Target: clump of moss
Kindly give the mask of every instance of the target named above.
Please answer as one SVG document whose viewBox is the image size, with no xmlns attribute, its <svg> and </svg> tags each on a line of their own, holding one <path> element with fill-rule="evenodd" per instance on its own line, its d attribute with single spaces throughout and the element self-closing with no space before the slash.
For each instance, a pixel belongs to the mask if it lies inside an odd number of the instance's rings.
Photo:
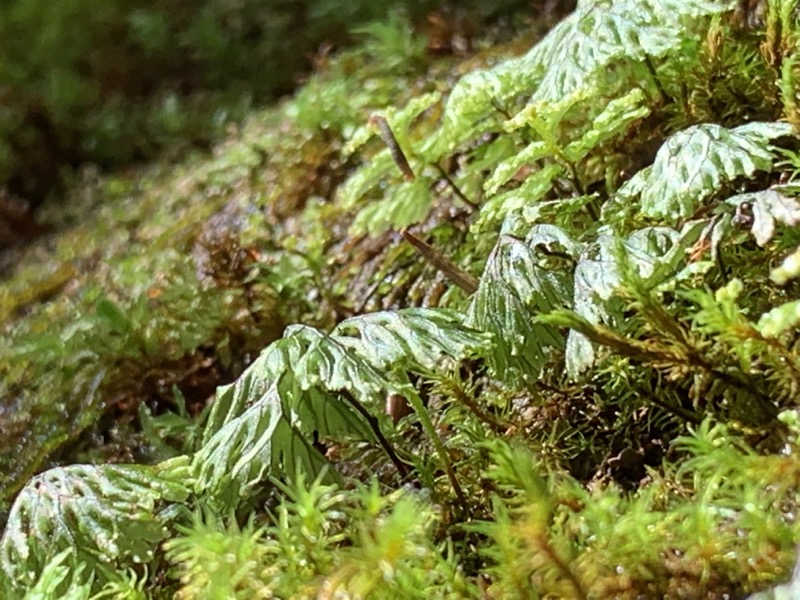
<svg viewBox="0 0 800 600">
<path fill-rule="evenodd" d="M 113 471 L 105 466 L 56 468 L 27 485 L 17 499 L 0 550 L 0 563 L 10 588 L 51 581 L 95 591 L 163 584 L 159 592 L 194 597 L 373 595 L 377 597 L 739 597 L 777 582 L 792 567 L 797 539 L 797 370 L 796 234 L 796 142 L 789 124 L 794 104 L 794 23 L 788 4 L 772 11 L 762 45 L 715 3 L 630 0 L 621 4 L 586 4 L 526 51 L 542 26 L 521 20 L 516 40 L 494 29 L 467 59 L 432 57 L 402 22 L 370 26 L 367 44 L 328 58 L 294 98 L 249 120 L 207 158 L 103 182 L 100 220 L 74 224 L 53 260 L 76 270 L 49 304 L 10 300 L 7 388 L 22 408 L 17 425 L 40 415 L 36 453 L 27 445 L 6 488 L 11 492 L 48 458 L 153 461 L 153 465 Z M 67 514 L 99 526 L 76 530 L 76 537 L 108 561 L 94 582 L 81 574 L 97 557 L 61 558 L 46 529 L 72 532 L 55 506 L 80 495 Z M 133 512 L 154 531 L 134 540 L 149 568 L 131 572 L 126 549 L 102 547 L 106 531 Z M 67 428 L 55 427 L 60 414 L 25 389 L 45 392 L 50 381 L 88 402 L 66 404 Z M 50 336 L 42 332 L 73 309 L 76 317 Z M 35 268 L 18 270 L 15 286 L 36 280 Z M 75 218 L 64 207 L 50 214 L 64 224 Z M 213 379 L 234 382 L 208 397 Z M 17 534 L 27 522 L 41 523 L 28 535 Z M 54 340 L 70 342 L 64 355 Z"/>
<path fill-rule="evenodd" d="M 95 171 L 86 170 L 66 201 L 50 203 L 40 211 L 39 220 L 52 230 L 26 249 L 15 250 L 16 266 L 0 288 L 0 312 L 4 334 L 2 348 L 2 396 L 8 406 L 16 406 L 2 455 L 4 497 L 9 497 L 30 475 L 56 456 L 62 462 L 76 453 L 85 459 L 148 457 L 151 450 L 141 434 L 140 405 L 156 414 L 176 409 L 176 389 L 196 412 L 202 409 L 216 386 L 233 379 L 263 346 L 279 335 L 287 322 L 334 323 L 361 306 L 374 277 L 351 282 L 352 267 L 362 261 L 369 242 L 352 240 L 348 234 L 349 214 L 334 202 L 337 186 L 355 167 L 340 155 L 344 139 L 376 108 L 431 87 L 455 59 L 444 56 L 433 62 L 417 39 L 400 54 L 395 54 L 395 40 L 407 39 L 411 31 L 407 22 L 396 20 L 369 33 L 368 44 L 338 56 L 310 80 L 294 100 L 253 115 L 215 148 L 211 158 L 195 152 L 178 166 L 159 165 L 100 179 Z M 375 274 L 391 269 L 399 251 L 411 259 L 406 250 L 395 244 L 395 250 L 376 249 Z M 396 57 L 392 69 L 374 59 L 390 53 Z M 318 111 L 320 103 L 328 103 L 332 112 Z"/>
</svg>

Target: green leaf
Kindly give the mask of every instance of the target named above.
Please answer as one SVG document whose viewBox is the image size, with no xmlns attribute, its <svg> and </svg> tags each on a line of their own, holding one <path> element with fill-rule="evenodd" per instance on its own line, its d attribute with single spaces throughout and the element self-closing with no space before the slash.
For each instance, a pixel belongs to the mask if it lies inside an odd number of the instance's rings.
<svg viewBox="0 0 800 600">
<path fill-rule="evenodd" d="M 382 111 L 384 116 L 398 140 L 402 142 L 407 141 L 412 122 L 424 112 L 441 101 L 441 92 L 433 92 L 412 98 L 401 110 L 391 106 Z M 354 132 L 341 151 L 344 159 L 353 154 L 356 150 L 376 134 L 374 127 L 369 124 L 365 124 Z"/>
<path fill-rule="evenodd" d="M 679 50 L 689 30 L 698 23 L 698 18 L 726 10 L 725 4 L 701 0 L 601 0 L 580 3 L 576 10 L 555 27 L 524 56 L 505 61 L 489 70 L 469 73 L 458 81 L 446 103 L 443 127 L 430 139 L 424 150 L 427 160 L 435 160 L 445 154 L 451 153 L 461 144 L 485 132 L 499 129 L 500 119 L 486 116 L 497 115 L 496 107 L 506 107 L 518 97 L 530 97 L 532 103 L 558 101 L 584 88 L 592 86 L 598 77 L 606 78 L 610 68 L 620 71 L 627 60 L 631 64 L 641 63 L 648 58 L 660 58 Z"/>
<path fill-rule="evenodd" d="M 579 247 L 559 228 L 547 224 L 533 227 L 524 241 L 509 235 L 502 235 L 489 258 L 478 290 L 473 297 L 468 313 L 467 325 L 492 333 L 494 348 L 488 358 L 493 371 L 500 380 L 513 387 L 521 387 L 534 380 L 553 352 L 564 348 L 564 338 L 557 328 L 547 325 L 534 323 L 533 317 L 556 308 L 570 305 L 573 293 L 571 269 L 547 267 L 543 260 L 551 250 L 563 252 L 572 257 L 579 255 Z"/>
<path fill-rule="evenodd" d="M 252 488 L 267 480 L 270 474 L 281 472 L 290 476 L 299 465 L 307 473 L 319 474 L 328 462 L 310 443 L 311 432 L 317 430 L 323 435 L 344 430 L 366 432 L 360 417 L 335 396 L 314 390 L 304 392 L 294 391 L 297 396 L 288 400 L 281 396 L 279 384 L 275 383 L 247 409 L 240 415 L 230 420 L 212 436 L 194 457 L 193 464 L 198 492 L 208 491 L 224 501 L 227 506 L 234 507 L 251 492 Z M 284 406 L 294 404 L 300 408 L 294 414 L 286 413 Z M 330 471 L 329 476 L 335 479 L 335 473 Z"/>
<path fill-rule="evenodd" d="M 384 149 L 376 153 L 370 160 L 368 164 L 361 167 L 342 184 L 336 191 L 337 201 L 345 209 L 352 208 L 372 189 L 376 186 L 393 170 L 397 168 L 388 149 Z"/>
<path fill-rule="evenodd" d="M 413 370 L 435 368 L 444 357 L 460 360 L 485 351 L 489 340 L 485 334 L 464 326 L 462 316 L 454 311 L 443 309 L 431 309 L 419 308 L 374 313 L 345 320 L 335 328 L 334 335 L 343 336 L 357 334 L 360 340 L 359 353 L 378 370 L 405 368 Z"/>
<path fill-rule="evenodd" d="M 302 336 L 308 343 L 308 349 L 291 368 L 300 389 L 307 390 L 318 387 L 328 391 L 348 391 L 360 399 L 369 401 L 381 398 L 382 393 L 393 386 L 391 380 L 368 363 L 361 354 L 358 339 L 325 334 L 309 326 L 295 325 L 287 329 L 286 336 Z"/>
<path fill-rule="evenodd" d="M 685 255 L 688 248 L 698 239 L 703 227 L 703 223 L 694 223 L 685 227 L 680 233 L 668 227 L 653 227 L 634 231 L 621 243 L 615 234 L 606 229 L 601 231 L 596 242 L 584 252 L 575 269 L 573 308 L 575 313 L 591 324 L 612 324 L 621 317 L 623 306 L 616 300 L 621 283 L 619 264 L 618 244 L 622 244 L 626 259 L 650 288 L 655 288 L 677 275 L 686 262 Z M 595 352 L 592 343 L 579 331 L 572 329 L 567 336 L 566 357 L 567 372 L 574 377 L 595 363 Z"/>
<path fill-rule="evenodd" d="M 446 103 L 442 127 L 421 145 L 419 152 L 429 162 L 436 162 L 443 156 L 451 154 L 463 143 L 484 133 L 500 129 L 501 121 L 495 107 L 534 87 L 537 80 L 537 71 L 541 71 L 541 67 L 532 67 L 523 57 L 506 61 L 489 70 L 472 72 L 461 77 L 454 87 Z"/>
<path fill-rule="evenodd" d="M 398 170 L 389 148 L 384 148 L 353 174 L 337 191 L 338 200 L 344 208 L 354 208 L 369 191 L 388 179 L 391 183 L 385 186 L 385 192 L 382 198 L 373 198 L 356 216 L 351 227 L 353 235 L 367 234 L 376 236 L 390 229 L 402 229 L 424 218 L 429 212 L 431 201 L 430 188 L 432 179 L 420 176 L 413 181 L 400 181 Z M 382 115 L 402 148 L 409 153 L 408 159 L 413 160 L 415 155 L 410 142 L 410 131 L 413 121 L 422 113 L 440 101 L 441 93 L 434 92 L 411 99 L 404 108 L 398 110 L 392 107 L 387 108 Z M 345 158 L 367 141 L 375 132 L 373 124 L 366 124 L 354 133 L 342 152 Z"/>
<path fill-rule="evenodd" d="M 637 88 L 620 98 L 613 100 L 584 128 L 572 126 L 569 130 L 578 131 L 573 142 L 562 141 L 562 121 L 577 102 L 587 98 L 577 93 L 554 103 L 542 102 L 530 105 L 505 124 L 507 131 L 526 126 L 532 128 L 539 139 L 498 164 L 494 172 L 484 185 L 487 195 L 492 196 L 524 167 L 546 158 L 556 161 L 535 169 L 519 188 L 508 191 L 490 200 L 482 209 L 478 227 L 504 218 L 509 214 L 529 206 L 549 193 L 556 178 L 563 175 L 566 170 L 566 165 L 578 163 L 600 144 L 624 132 L 630 124 L 648 114 L 651 109 L 641 106 L 645 99 L 643 92 Z"/>
<path fill-rule="evenodd" d="M 414 181 L 397 183 L 387 189 L 386 194 L 382 199 L 372 201 L 357 214 L 349 230 L 352 235 L 361 235 L 366 234 L 375 237 L 389 230 L 397 230 L 402 229 L 419 221 L 426 217 L 430 209 L 432 198 L 430 191 L 432 181 L 426 177 L 417 177 Z"/>
<path fill-rule="evenodd" d="M 581 2 L 575 12 L 553 29 L 535 49 L 536 55 L 527 57 L 531 62 L 548 66 L 533 96 L 533 101 L 558 99 L 584 86 L 597 74 L 606 75 L 606 69 L 612 65 L 619 69 L 620 62 L 626 60 L 640 62 L 649 57 L 658 58 L 678 49 L 686 35 L 686 31 L 697 17 L 714 14 L 725 10 L 721 4 L 702 0 L 640 0 L 618 1 Z"/>
<path fill-rule="evenodd" d="M 272 451 L 273 437 L 283 413 L 282 403 L 277 387 L 277 382 L 262 394 L 245 398 L 252 404 L 240 414 L 232 418 L 212 434 L 195 456 L 193 462 L 198 491 L 208 489 L 218 492 L 234 487 L 234 495 L 241 495 L 246 488 L 262 480 L 272 463 Z M 251 388 L 253 378 L 246 373 L 239 379 L 243 388 Z M 236 388 L 238 384 L 228 388 Z"/>
<path fill-rule="evenodd" d="M 493 195 L 525 166 L 541 159 L 553 155 L 544 141 L 538 140 L 531 143 L 508 159 L 499 163 L 493 174 L 484 184 L 484 189 L 489 196 Z"/>
<path fill-rule="evenodd" d="M 277 341 L 266 348 L 256 360 L 245 371 L 235 383 L 218 388 L 201 443 L 205 445 L 227 423 L 237 418 L 251 406 L 265 396 L 272 386 L 286 373 L 291 373 L 291 366 L 298 362 L 303 353 L 307 351 L 308 345 L 300 336 L 289 336 Z"/>
<path fill-rule="evenodd" d="M 485 335 L 465 327 L 457 313 L 439 309 L 408 309 L 399 311 L 374 313 L 342 321 L 330 335 L 304 325 L 296 325 L 287 329 L 284 338 L 269 346 L 234 384 L 221 388 L 210 416 L 203 446 L 193 461 L 198 490 L 209 490 L 232 507 L 269 475 L 292 474 L 298 461 L 307 473 L 316 475 L 327 462 L 311 443 L 316 438 L 353 436 L 371 441 L 375 435 L 365 416 L 348 399 L 348 395 L 375 413 L 381 413 L 387 393 L 409 394 L 407 371 L 423 372 L 435 368 L 444 357 L 458 361 L 479 352 L 488 344 Z"/>
<path fill-rule="evenodd" d="M 706 124 L 690 127 L 671 136 L 659 150 L 653 165 L 637 173 L 618 193 L 618 201 L 633 202 L 640 198 L 642 215 L 654 219 L 663 219 L 672 224 L 692 216 L 711 195 L 719 192 L 721 187 L 739 177 L 751 177 L 758 171 L 770 171 L 775 158 L 768 145 L 771 139 L 791 134 L 793 128 L 788 123 L 752 123 L 730 130 L 715 124 Z"/>
<path fill-rule="evenodd" d="M 406 309 L 398 311 L 373 313 L 345 320 L 329 335 L 299 324 L 286 329 L 284 337 L 270 345 L 234 384 L 221 387 L 211 411 L 203 440 L 204 445 L 224 426 L 244 413 L 249 407 L 267 397 L 276 382 L 281 382 L 281 390 L 296 387 L 303 392 L 316 388 L 329 391 L 346 390 L 365 400 L 382 398 L 382 394 L 405 382 L 392 377 L 392 371 L 404 370 L 430 370 L 445 356 L 460 360 L 480 351 L 487 341 L 482 334 L 465 326 L 457 314 L 443 309 Z M 290 412 L 303 403 L 284 398 Z"/>
<path fill-rule="evenodd" d="M 635 88 L 625 95 L 611 101 L 598 116 L 594 118 L 588 131 L 578 140 L 568 145 L 564 152 L 567 159 L 574 163 L 584 159 L 590 152 L 604 142 L 622 133 L 634 122 L 650 114 L 650 108 L 642 105 L 646 100 L 643 92 L 640 88 Z"/>
<path fill-rule="evenodd" d="M 73 566 L 85 560 L 146 562 L 152 558 L 159 542 L 167 536 L 166 525 L 169 521 L 169 503 L 184 501 L 190 492 L 186 485 L 185 456 L 154 467 L 134 465 L 77 465 L 55 468 L 34 477 L 21 492 L 12 506 L 5 531 L 0 542 L 0 567 L 7 577 L 18 585 L 30 585 L 56 555 L 66 549 L 72 550 Z"/>
<path fill-rule="evenodd" d="M 492 223 L 504 220 L 508 216 L 534 204 L 548 194 L 552 190 L 554 180 L 564 172 L 564 168 L 558 164 L 550 163 L 526 178 L 525 182 L 518 188 L 498 195 L 487 202 L 481 209 L 480 216 L 474 227 L 479 230 Z"/>
</svg>

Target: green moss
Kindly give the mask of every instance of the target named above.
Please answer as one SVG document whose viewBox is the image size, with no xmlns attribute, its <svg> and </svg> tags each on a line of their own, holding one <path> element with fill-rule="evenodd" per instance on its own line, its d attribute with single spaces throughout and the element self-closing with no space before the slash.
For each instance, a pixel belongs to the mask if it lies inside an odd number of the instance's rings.
<svg viewBox="0 0 800 600">
<path fill-rule="evenodd" d="M 33 522 L 32 536 L 6 534 L 0 544 L 0 563 L 10 589 L 23 589 L 14 575 L 95 591 L 158 585 L 152 597 L 316 596 L 530 598 L 738 597 L 775 584 L 791 571 L 797 540 L 797 316 L 793 265 L 769 272 L 798 245 L 797 218 L 795 138 L 781 115 L 793 118 L 792 69 L 775 67 L 794 52 L 794 20 L 775 12 L 763 45 L 715 3 L 632 0 L 621 4 L 584 4 L 537 43 L 542 24 L 515 21 L 516 33 L 492 28 L 469 59 L 431 58 L 400 22 L 371 26 L 367 43 L 329 58 L 292 99 L 249 118 L 209 155 L 86 183 L 73 191 L 79 209 L 51 208 L 47 218 L 61 230 L 29 249 L 3 288 L 2 396 L 9 399 L 9 444 L 3 451 L 3 493 L 9 500 L 31 475 L 56 460 L 139 461 L 154 506 L 141 517 L 163 526 L 147 560 L 147 570 L 122 552 L 110 557 L 92 583 L 80 573 L 97 564 L 90 555 L 64 558 L 42 541 L 60 519 L 35 501 L 42 478 L 27 485 L 9 515 L 9 532 Z M 101 468 L 49 472 L 65 481 L 48 502 L 105 486 L 123 513 L 119 473 Z M 100 548 L 118 513 L 103 512 L 106 500 L 88 497 L 75 516 L 86 548 Z M 445 276 L 446 269 L 481 279 L 477 290 L 461 290 Z M 430 246 L 426 260 L 398 235 L 402 229 Z M 409 409 L 392 424 L 383 402 Z"/>
</svg>

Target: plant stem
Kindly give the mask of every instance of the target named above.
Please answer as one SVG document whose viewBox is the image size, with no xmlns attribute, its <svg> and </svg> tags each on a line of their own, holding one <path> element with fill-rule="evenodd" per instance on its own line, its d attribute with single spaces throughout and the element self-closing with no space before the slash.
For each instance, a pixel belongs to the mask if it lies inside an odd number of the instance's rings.
<svg viewBox="0 0 800 600">
<path fill-rule="evenodd" d="M 407 392 L 405 396 L 417 414 L 420 423 L 430 438 L 442 463 L 453 490 L 464 511 L 464 515 L 468 513 L 468 508 L 465 497 L 461 489 L 452 466 L 448 452 L 436 431 L 430 416 L 421 399 L 414 388 L 410 384 L 406 386 Z"/>
<path fill-rule="evenodd" d="M 447 277 L 452 282 L 470 295 L 477 291 L 479 284 L 479 280 L 458 267 L 428 244 L 424 242 L 406 229 L 402 229 L 401 235 L 430 263 Z"/>
<path fill-rule="evenodd" d="M 658 76 L 657 72 L 649 56 L 646 56 L 644 61 L 647 69 L 665 105 L 666 104 L 673 100 L 667 92 Z"/>
<path fill-rule="evenodd" d="M 388 122 L 382 115 L 371 115 L 369 121 L 377 126 L 379 131 L 380 136 L 388 148 L 395 163 L 403 174 L 406 181 L 415 181 L 415 175 Z"/>
<path fill-rule="evenodd" d="M 375 435 L 378 442 L 384 451 L 395 466 L 402 478 L 408 477 L 409 469 L 408 465 L 401 460 L 395 452 L 391 444 L 383 434 L 379 426 L 378 420 L 371 414 L 367 410 L 349 391 L 345 390 L 340 392 L 344 398 L 367 422 Z"/>
<path fill-rule="evenodd" d="M 447 183 L 459 199 L 472 209 L 474 212 L 480 209 L 479 205 L 468 198 L 466 196 L 445 171 L 438 163 L 434 164 L 440 175 Z"/>
</svg>

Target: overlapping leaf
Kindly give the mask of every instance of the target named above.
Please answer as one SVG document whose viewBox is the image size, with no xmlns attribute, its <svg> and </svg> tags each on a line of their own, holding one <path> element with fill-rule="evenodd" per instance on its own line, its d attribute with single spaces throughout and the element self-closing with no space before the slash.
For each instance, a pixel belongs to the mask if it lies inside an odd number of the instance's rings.
<svg viewBox="0 0 800 600">
<path fill-rule="evenodd" d="M 488 340 L 488 336 L 462 326 L 462 317 L 456 312 L 443 309 L 420 309 L 378 312 L 346 320 L 339 324 L 333 332 L 338 336 L 346 336 L 356 332 L 360 338 L 359 352 L 371 364 L 380 370 L 403 366 L 412 370 L 419 368 L 432 369 L 445 357 L 460 359 L 482 351 Z"/>
<path fill-rule="evenodd" d="M 541 159 L 553 160 L 536 169 L 527 177 L 520 187 L 497 195 L 489 200 L 482 209 L 478 227 L 487 222 L 500 221 L 511 213 L 532 205 L 549 194 L 556 179 L 565 175 L 569 165 L 574 165 L 585 159 L 599 145 L 625 131 L 629 125 L 645 116 L 651 111 L 643 105 L 645 95 L 638 87 L 624 96 L 611 101 L 582 127 L 569 127 L 571 135 L 562 135 L 562 120 L 583 96 L 574 95 L 555 103 L 541 103 L 531 105 L 506 124 L 507 130 L 526 126 L 533 130 L 538 138 L 513 156 L 499 163 L 493 174 L 483 185 L 488 195 L 493 195 L 526 166 L 534 165 Z"/>
<path fill-rule="evenodd" d="M 618 303 L 615 307 L 615 298 L 621 284 L 619 265 L 619 251 L 625 252 L 625 258 L 649 287 L 656 287 L 676 275 L 685 264 L 686 251 L 700 237 L 704 223 L 693 223 L 685 227 L 679 232 L 667 227 L 652 227 L 635 231 L 622 241 L 610 231 L 602 231 L 595 242 L 585 252 L 575 269 L 573 311 L 591 324 L 612 324 L 621 316 L 624 305 Z M 592 365 L 595 359 L 594 347 L 584 335 L 572 329 L 567 336 L 566 353 L 567 372 L 574 376 Z"/>
<path fill-rule="evenodd" d="M 553 351 L 564 349 L 564 338 L 557 328 L 533 322 L 534 315 L 568 305 L 573 294 L 571 269 L 554 269 L 540 263 L 551 249 L 575 258 L 579 255 L 579 246 L 556 226 L 540 225 L 533 228 L 525 240 L 508 235 L 502 236 L 490 256 L 469 310 L 467 323 L 492 334 L 494 347 L 489 357 L 490 365 L 499 379 L 509 385 L 518 387 L 526 385 L 535 379 Z"/>
<path fill-rule="evenodd" d="M 639 197 L 643 215 L 653 219 L 663 219 L 670 224 L 676 224 L 679 220 L 691 217 L 710 196 L 719 192 L 721 186 L 740 177 L 750 177 L 758 171 L 771 171 L 775 157 L 769 146 L 771 139 L 791 134 L 793 128 L 787 123 L 774 123 L 765 122 L 747 124 L 730 130 L 715 124 L 704 124 L 691 127 L 672 135 L 659 150 L 653 165 L 637 173 L 618 193 L 618 201 L 635 202 Z"/>
<path fill-rule="evenodd" d="M 414 181 L 397 183 L 388 190 L 383 198 L 371 202 L 359 211 L 352 223 L 350 230 L 352 235 L 362 235 L 366 234 L 375 237 L 389 230 L 398 230 L 423 220 L 429 212 L 432 199 L 430 188 L 433 182 L 429 177 L 417 177 Z"/>
<path fill-rule="evenodd" d="M 575 12 L 552 30 L 544 40 L 527 57 L 530 61 L 548 66 L 533 96 L 533 101 L 556 100 L 587 84 L 596 74 L 605 72 L 607 68 L 625 60 L 639 63 L 649 57 L 660 58 L 677 49 L 685 38 L 687 27 L 693 19 L 725 10 L 724 3 L 701 0 L 645 0 L 614 2 L 610 0 L 580 2 Z"/>
<path fill-rule="evenodd" d="M 307 350 L 309 344 L 300 336 L 286 336 L 267 347 L 239 378 L 235 383 L 219 388 L 206 425 L 202 442 L 203 446 L 227 423 L 238 417 L 261 398 L 265 397 L 269 390 L 285 373 L 290 372 L 291 368 Z"/>
<path fill-rule="evenodd" d="M 253 403 L 240 415 L 232 419 L 213 435 L 195 456 L 193 464 L 198 490 L 211 492 L 232 508 L 257 485 L 265 481 L 269 473 L 282 473 L 292 477 L 298 467 L 308 474 L 317 475 L 328 462 L 314 445 L 309 427 L 323 436 L 345 431 L 351 434 L 359 432 L 362 438 L 369 437 L 369 431 L 359 416 L 334 395 L 315 390 L 301 392 L 296 389 L 294 398 L 299 406 L 293 418 L 291 413 L 284 412 L 284 405 L 294 403 L 282 396 L 277 382 L 260 397 L 252 399 Z M 328 474 L 335 479 L 335 472 Z"/>
<path fill-rule="evenodd" d="M 203 446 L 193 461 L 199 489 L 210 490 L 233 504 L 269 473 L 291 471 L 299 459 L 307 473 L 316 473 L 326 461 L 312 445 L 315 434 L 322 437 L 349 435 L 371 440 L 373 433 L 364 416 L 347 397 L 351 397 L 367 407 L 381 406 L 387 392 L 406 393 L 408 382 L 406 371 L 433 369 L 443 357 L 459 360 L 481 351 L 487 340 L 483 334 L 465 327 L 457 313 L 436 309 L 409 309 L 393 312 L 381 312 L 345 320 L 329 335 L 303 325 L 289 327 L 284 338 L 268 347 L 235 384 L 221 389 L 210 418 Z"/>
<path fill-rule="evenodd" d="M 687 28 L 700 17 L 724 11 L 725 3 L 700 0 L 628 0 L 622 1 L 596 0 L 579 3 L 577 10 L 551 30 L 545 38 L 522 57 L 506 61 L 489 70 L 471 73 L 461 78 L 453 90 L 447 102 L 443 128 L 429 140 L 424 152 L 432 159 L 452 151 L 459 145 L 483 132 L 499 128 L 500 120 L 487 119 L 487 115 L 496 114 L 495 106 L 505 107 L 516 98 L 528 96 L 534 102 L 553 102 L 569 95 L 583 87 L 592 85 L 598 74 L 605 74 L 610 66 L 618 67 L 625 61 L 632 63 L 642 62 L 647 58 L 660 58 L 678 49 L 685 39 Z"/>
</svg>

